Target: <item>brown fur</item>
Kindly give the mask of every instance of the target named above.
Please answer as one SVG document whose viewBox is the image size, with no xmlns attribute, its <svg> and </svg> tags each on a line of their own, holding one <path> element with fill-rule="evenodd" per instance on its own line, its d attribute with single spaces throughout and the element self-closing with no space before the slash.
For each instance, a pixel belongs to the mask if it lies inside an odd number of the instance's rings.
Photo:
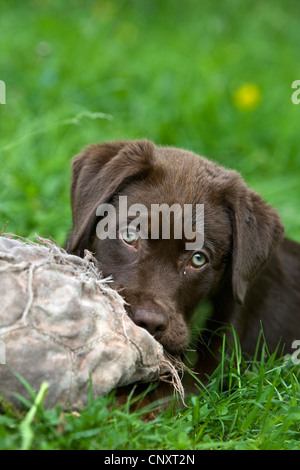
<svg viewBox="0 0 300 470">
<path fill-rule="evenodd" d="M 112 276 L 115 288 L 120 291 L 128 303 L 128 313 L 137 324 L 148 329 L 171 354 L 183 354 L 189 342 L 189 325 L 193 312 L 201 300 L 206 299 L 211 303 L 212 311 L 206 326 L 208 330 L 215 330 L 221 326 L 233 325 L 237 330 L 244 351 L 253 355 L 262 323 L 269 350 L 274 350 L 280 340 L 285 344 L 285 352 L 290 352 L 293 339 L 300 339 L 300 245 L 283 237 L 284 230 L 276 211 L 264 202 L 258 194 L 248 188 L 238 173 L 223 168 L 206 159 L 184 150 L 157 146 L 146 140 L 128 142 L 124 141 L 92 145 L 73 159 L 73 173 L 71 191 L 73 226 L 68 242 L 68 250 L 82 257 L 85 248 L 94 252 L 104 276 Z M 208 258 L 208 262 L 201 270 L 189 266 L 191 254 L 185 250 L 184 240 L 140 240 L 137 249 L 128 246 L 121 240 L 99 240 L 96 235 L 96 209 L 100 203 L 111 202 L 118 208 L 118 198 L 121 194 L 128 196 L 128 206 L 135 203 L 142 203 L 150 210 L 150 204 L 204 204 L 205 215 L 204 244 L 203 250 Z M 198 343 L 199 359 L 195 369 L 202 374 L 212 371 L 216 364 L 206 347 L 206 342 L 215 354 L 220 342 L 204 334 Z"/>
</svg>

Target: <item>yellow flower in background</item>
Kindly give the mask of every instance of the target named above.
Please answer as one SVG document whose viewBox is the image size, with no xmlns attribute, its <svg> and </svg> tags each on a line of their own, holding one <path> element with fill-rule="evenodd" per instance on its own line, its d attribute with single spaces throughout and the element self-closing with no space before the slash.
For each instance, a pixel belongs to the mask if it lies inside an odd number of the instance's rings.
<svg viewBox="0 0 300 470">
<path fill-rule="evenodd" d="M 252 111 L 257 108 L 260 102 L 261 98 L 261 91 L 259 87 L 254 83 L 249 83 L 241 86 L 234 92 L 233 97 L 233 101 L 235 106 L 239 109 L 245 111 Z"/>
</svg>

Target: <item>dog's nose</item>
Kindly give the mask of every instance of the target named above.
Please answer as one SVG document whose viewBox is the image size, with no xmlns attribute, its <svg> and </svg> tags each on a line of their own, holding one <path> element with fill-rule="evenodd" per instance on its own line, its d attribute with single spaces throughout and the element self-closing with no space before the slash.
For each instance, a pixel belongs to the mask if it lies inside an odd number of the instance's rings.
<svg viewBox="0 0 300 470">
<path fill-rule="evenodd" d="M 150 310 L 142 309 L 137 309 L 132 312 L 132 319 L 135 324 L 145 329 L 153 336 L 158 340 L 166 329 L 168 324 L 168 319 L 166 315 L 160 312 Z"/>
</svg>

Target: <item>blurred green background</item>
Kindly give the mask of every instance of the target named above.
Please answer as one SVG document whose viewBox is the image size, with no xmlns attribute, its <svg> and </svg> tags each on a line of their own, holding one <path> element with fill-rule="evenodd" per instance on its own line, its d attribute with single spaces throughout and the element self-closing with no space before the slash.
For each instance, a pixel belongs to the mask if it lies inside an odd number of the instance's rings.
<svg viewBox="0 0 300 470">
<path fill-rule="evenodd" d="M 43 0 L 19 1 L 0 2 L 0 79 L 6 83 L 6 104 L 0 104 L 0 226 L 8 222 L 7 231 L 33 238 L 35 233 L 63 243 L 71 224 L 69 194 L 71 157 L 89 143 L 122 138 L 149 138 L 160 144 L 187 148 L 241 172 L 247 183 L 278 209 L 287 230 L 287 235 L 300 241 L 299 201 L 300 197 L 300 145 L 299 138 L 300 106 L 292 103 L 292 82 L 300 78 L 300 9 L 298 0 L 265 1 L 225 0 L 218 2 L 207 0 L 84 0 L 73 1 Z"/>
</svg>

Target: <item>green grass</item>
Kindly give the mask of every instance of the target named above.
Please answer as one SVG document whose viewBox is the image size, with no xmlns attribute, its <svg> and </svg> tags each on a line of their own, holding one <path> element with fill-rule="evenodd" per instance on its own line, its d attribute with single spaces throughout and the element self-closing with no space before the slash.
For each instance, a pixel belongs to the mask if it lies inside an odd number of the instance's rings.
<svg viewBox="0 0 300 470">
<path fill-rule="evenodd" d="M 226 0 L 222 2 L 187 0 L 183 3 L 169 0 L 30 1 L 13 0 L 0 3 L 1 52 L 0 57 L 0 79 L 6 83 L 6 105 L 0 105 L 0 228 L 8 221 L 7 230 L 32 239 L 35 233 L 63 243 L 71 224 L 69 194 L 71 157 L 91 142 L 124 138 L 149 138 L 160 144 L 187 148 L 241 172 L 248 184 L 279 210 L 288 236 L 300 241 L 299 200 L 300 185 L 299 106 L 291 103 L 291 83 L 300 77 L 299 52 L 299 8 L 297 0 L 277 0 L 273 2 Z M 299 390 L 295 368 L 272 359 L 264 362 L 259 359 L 250 372 L 249 367 L 232 368 L 228 388 L 220 389 L 217 378 L 212 378 L 210 388 L 201 391 L 199 397 L 190 397 L 189 406 L 174 415 L 170 412 L 163 413 L 152 423 L 143 423 L 138 415 L 130 415 L 127 409 L 108 409 L 113 397 L 103 398 L 91 403 L 80 415 L 64 414 L 59 409 L 45 410 L 39 404 L 29 425 L 33 432 L 29 448 L 192 449 L 217 448 L 280 449 L 299 448 Z M 0 448 L 20 448 L 24 444 L 21 431 L 25 416 L 9 409 L 0 416 Z M 249 82 L 257 93 L 249 107 L 243 107 L 239 93 Z"/>
<path fill-rule="evenodd" d="M 46 390 L 45 384 L 36 396 L 26 383 L 25 387 L 31 391 L 32 405 L 22 400 L 30 408 L 27 413 L 14 410 L 8 405 L 4 405 L 5 413 L 0 418 L 0 440 L 2 449 L 83 449 L 140 450 L 144 449 L 183 450 L 205 450 L 209 449 L 236 450 L 280 450 L 299 449 L 300 427 L 300 409 L 298 405 L 300 394 L 300 388 L 298 380 L 298 366 L 293 365 L 291 359 L 276 359 L 264 351 L 260 357 L 250 363 L 243 360 L 237 343 L 230 354 L 224 354 L 220 365 L 211 378 L 208 386 L 204 387 L 199 384 L 199 395 L 190 395 L 184 408 L 175 410 L 171 407 L 152 421 L 145 422 L 143 418 L 145 411 L 149 411 L 152 407 L 129 413 L 130 398 L 126 405 L 115 407 L 114 393 L 94 400 L 90 399 L 88 406 L 79 413 L 64 412 L 58 407 L 48 410 L 43 409 L 42 400 Z"/>
</svg>

